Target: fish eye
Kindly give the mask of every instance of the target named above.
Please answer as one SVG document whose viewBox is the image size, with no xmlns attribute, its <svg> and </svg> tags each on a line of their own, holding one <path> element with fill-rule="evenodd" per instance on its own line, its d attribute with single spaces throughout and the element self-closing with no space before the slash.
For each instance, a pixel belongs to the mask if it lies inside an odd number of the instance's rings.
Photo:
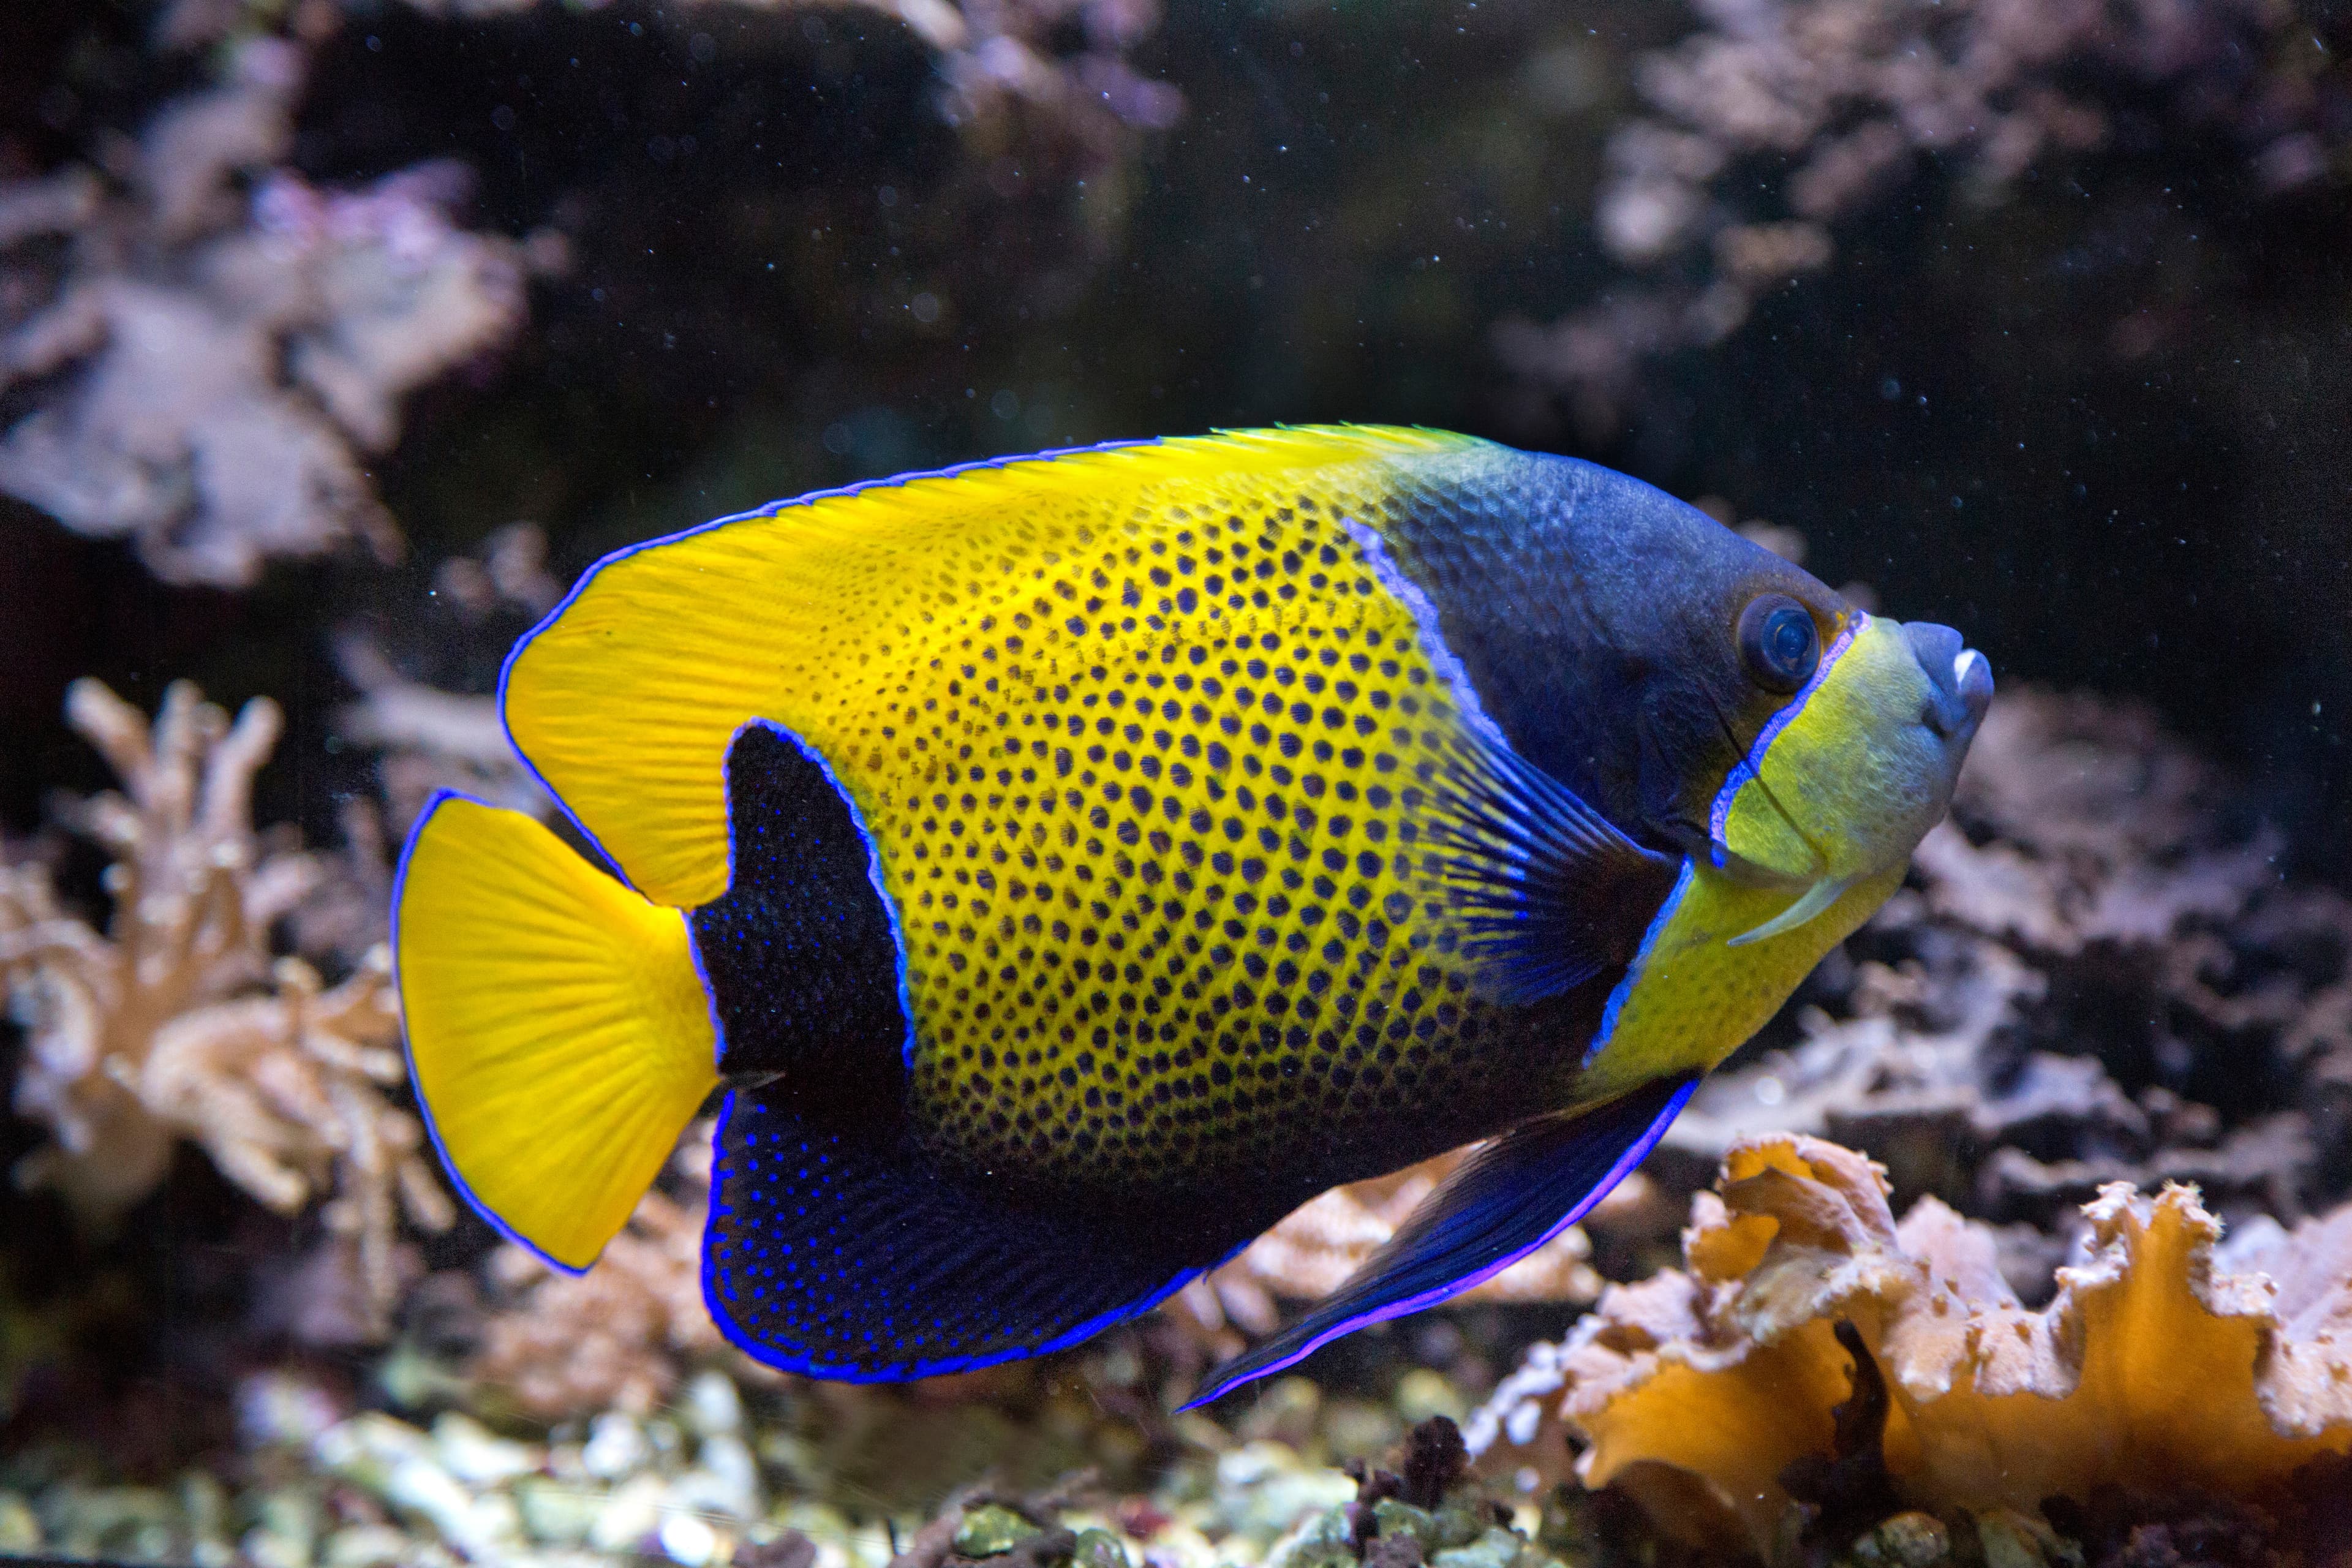
<svg viewBox="0 0 2352 1568">
<path fill-rule="evenodd" d="M 1820 659 L 1819 637 L 1811 614 L 1801 603 L 1783 594 L 1766 594 L 1750 602 L 1741 615 L 1738 630 L 1741 654 L 1751 679 L 1768 690 L 1793 694 L 1812 676 Z"/>
</svg>

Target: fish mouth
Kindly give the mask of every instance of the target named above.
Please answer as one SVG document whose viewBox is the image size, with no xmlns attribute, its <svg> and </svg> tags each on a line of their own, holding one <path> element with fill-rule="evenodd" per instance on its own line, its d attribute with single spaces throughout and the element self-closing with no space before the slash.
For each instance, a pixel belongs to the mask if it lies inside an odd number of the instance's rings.
<svg viewBox="0 0 2352 1568">
<path fill-rule="evenodd" d="M 1949 749 L 1964 752 L 1990 708 L 1994 688 L 1990 662 L 1980 651 L 1966 647 L 1963 637 L 1955 628 L 1933 623 L 1915 622 L 1904 625 L 1903 634 L 1930 687 L 1920 720 Z"/>
</svg>

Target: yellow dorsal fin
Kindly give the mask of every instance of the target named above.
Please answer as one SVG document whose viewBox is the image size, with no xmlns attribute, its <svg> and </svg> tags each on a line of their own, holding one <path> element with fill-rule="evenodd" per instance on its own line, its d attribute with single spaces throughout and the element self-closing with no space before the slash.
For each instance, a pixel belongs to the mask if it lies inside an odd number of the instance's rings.
<svg viewBox="0 0 2352 1568">
<path fill-rule="evenodd" d="M 1073 553 L 1116 537 L 1267 500 L 1269 489 L 1354 469 L 1345 490 L 1378 494 L 1395 466 L 1489 447 L 1449 433 L 1392 427 L 1321 426 L 1236 432 L 1042 455 L 878 483 L 783 503 L 615 553 L 596 565 L 510 657 L 502 687 L 503 713 L 516 746 L 633 885 L 656 903 L 696 907 L 723 893 L 728 871 L 722 762 L 734 731 L 755 716 L 789 727 L 837 763 L 851 751 L 883 761 L 909 745 L 908 657 L 939 669 L 956 656 L 955 625 L 1030 614 L 1065 589 L 1079 603 L 1097 595 Z M 859 794 L 857 769 L 843 766 L 845 787 Z"/>
</svg>

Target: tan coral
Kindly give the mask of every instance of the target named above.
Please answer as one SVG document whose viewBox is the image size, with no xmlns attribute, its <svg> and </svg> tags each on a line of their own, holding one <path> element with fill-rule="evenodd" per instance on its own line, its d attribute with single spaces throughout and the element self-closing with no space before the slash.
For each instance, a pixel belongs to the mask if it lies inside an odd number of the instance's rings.
<svg viewBox="0 0 2352 1568">
<path fill-rule="evenodd" d="M 1788 1500 L 1777 1479 L 1792 1460 L 1828 1449 L 1833 1406 L 1848 1396 L 1850 1360 L 1833 1338 L 1838 1321 L 1853 1321 L 1885 1373 L 1894 1399 L 1885 1431 L 1886 1464 L 1914 1505 L 2031 1511 L 2053 1494 L 2082 1498 L 2102 1484 L 2200 1488 L 2244 1497 L 2321 1456 L 2352 1449 L 2352 1207 L 2233 1254 L 2216 1254 L 2221 1228 L 2189 1188 L 2169 1184 L 2151 1199 L 2118 1183 L 2088 1205 L 2088 1261 L 2059 1271 L 2057 1296 L 2040 1312 L 2024 1309 L 1999 1274 L 1992 1233 L 1928 1198 L 1895 1224 L 1882 1172 L 1858 1154 L 1815 1139 L 1782 1136 L 1741 1141 L 1727 1157 L 1717 1194 L 1700 1194 L 1685 1240 L 1687 1268 L 1609 1292 L 1566 1345 L 1540 1348 L 1472 1424 L 1473 1445 L 1516 1464 L 1565 1450 L 1539 1438 L 1559 1420 L 1590 1444 L 1575 1468 L 1589 1486 L 1622 1485 L 1670 1531 L 1766 1548 Z"/>
<path fill-rule="evenodd" d="M 478 1382 L 500 1390 L 523 1412 L 544 1420 L 614 1408 L 644 1414 L 669 1396 L 687 1358 L 718 1352 L 725 1347 L 702 1300 L 699 1260 L 711 1154 L 711 1123 L 702 1121 L 687 1130 L 673 1162 L 677 1195 L 650 1191 L 593 1268 L 578 1276 L 560 1274 L 520 1246 L 507 1245 L 491 1259 L 490 1275 L 506 1300 L 490 1320 L 470 1372 Z"/>
<path fill-rule="evenodd" d="M 1465 1147 L 1384 1176 L 1328 1191 L 1295 1210 L 1227 1264 L 1189 1286 L 1171 1300 L 1167 1310 L 1207 1337 L 1210 1349 L 1221 1357 L 1237 1352 L 1244 1341 L 1226 1332 L 1228 1326 L 1260 1338 L 1280 1326 L 1278 1300 L 1312 1301 L 1331 1293 L 1376 1251 L 1471 1151 Z M 1527 1257 L 1461 1296 L 1460 1301 L 1589 1302 L 1599 1297 L 1603 1282 L 1589 1263 L 1591 1245 L 1582 1229 L 1570 1226 Z"/>
<path fill-rule="evenodd" d="M 386 1093 L 404 1078 L 388 953 L 379 948 L 331 989 L 301 960 L 271 961 L 268 928 L 316 888 L 323 869 L 312 856 L 266 847 L 250 825 L 251 780 L 274 747 L 281 719 L 266 699 L 249 703 L 235 723 L 184 682 L 171 687 L 154 723 L 97 681 L 83 680 L 68 695 L 70 722 L 106 756 L 124 787 L 79 805 L 72 821 L 114 858 L 105 880 L 116 908 L 104 935 L 62 909 L 39 865 L 0 865 L 0 987 L 27 1027 L 27 1052 L 13 1093 L 16 1110 L 49 1127 L 53 1141 L 18 1164 L 19 1182 L 57 1188 L 89 1219 L 104 1225 L 161 1182 L 174 1142 L 196 1142 L 232 1182 L 280 1213 L 324 1197 L 329 1227 L 353 1245 L 366 1296 L 380 1315 L 399 1284 L 394 1254 L 401 1214 L 427 1229 L 446 1226 L 451 1209 L 421 1152 L 421 1129 Z"/>
</svg>

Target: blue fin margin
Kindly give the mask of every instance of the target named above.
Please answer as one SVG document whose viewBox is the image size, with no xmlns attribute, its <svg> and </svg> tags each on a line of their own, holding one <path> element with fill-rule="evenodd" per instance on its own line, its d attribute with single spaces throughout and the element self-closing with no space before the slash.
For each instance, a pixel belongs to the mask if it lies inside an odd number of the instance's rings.
<svg viewBox="0 0 2352 1568">
<path fill-rule="evenodd" d="M 1212 1403 L 1240 1385 L 1291 1366 L 1331 1341 L 1378 1322 L 1429 1308 L 1481 1282 L 1538 1247 L 1580 1218 L 1647 1156 L 1681 1110 L 1699 1081 L 1695 1076 L 1656 1081 L 1581 1113 L 1547 1117 L 1525 1124 L 1486 1146 L 1424 1202 L 1390 1240 L 1328 1299 L 1288 1328 L 1213 1373 L 1181 1409 Z"/>
</svg>

